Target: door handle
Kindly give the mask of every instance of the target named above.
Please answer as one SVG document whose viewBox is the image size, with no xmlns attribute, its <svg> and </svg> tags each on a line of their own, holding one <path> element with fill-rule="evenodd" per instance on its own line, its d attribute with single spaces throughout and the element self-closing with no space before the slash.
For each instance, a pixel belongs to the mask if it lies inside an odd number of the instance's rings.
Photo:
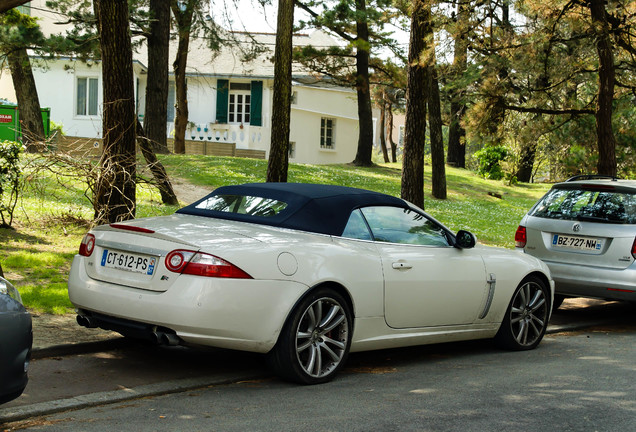
<svg viewBox="0 0 636 432">
<path fill-rule="evenodd" d="M 411 269 L 412 267 L 412 265 L 408 263 L 404 262 L 395 262 L 392 264 L 392 268 L 395 269 Z"/>
</svg>

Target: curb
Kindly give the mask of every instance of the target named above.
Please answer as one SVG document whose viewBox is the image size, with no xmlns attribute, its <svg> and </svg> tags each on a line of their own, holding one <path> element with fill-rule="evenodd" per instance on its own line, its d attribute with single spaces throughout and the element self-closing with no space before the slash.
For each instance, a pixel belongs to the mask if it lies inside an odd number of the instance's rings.
<svg viewBox="0 0 636 432">
<path fill-rule="evenodd" d="M 53 414 L 65 411 L 82 409 L 147 397 L 157 396 L 194 390 L 217 385 L 223 385 L 251 379 L 263 378 L 263 373 L 252 370 L 239 373 L 226 373 L 207 376 L 162 382 L 162 383 L 144 385 L 129 389 L 93 393 L 70 398 L 5 409 L 0 409 L 0 424 L 19 421 L 29 418 Z"/>
</svg>

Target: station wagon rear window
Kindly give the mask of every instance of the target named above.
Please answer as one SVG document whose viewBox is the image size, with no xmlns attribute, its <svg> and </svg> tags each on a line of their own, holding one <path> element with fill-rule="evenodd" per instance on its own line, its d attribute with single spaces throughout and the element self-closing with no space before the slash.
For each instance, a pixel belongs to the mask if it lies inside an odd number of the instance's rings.
<svg viewBox="0 0 636 432">
<path fill-rule="evenodd" d="M 636 194 L 628 192 L 580 188 L 555 188 L 548 192 L 537 204 L 530 213 L 531 216 L 553 219 L 589 221 L 603 223 L 636 224 Z"/>
<path fill-rule="evenodd" d="M 227 195 L 215 195 L 208 198 L 196 205 L 196 209 L 205 210 L 209 210 L 227 213 L 233 213 L 253 216 L 268 217 L 275 216 L 287 208 L 287 203 L 274 199 L 255 196 Z"/>
</svg>

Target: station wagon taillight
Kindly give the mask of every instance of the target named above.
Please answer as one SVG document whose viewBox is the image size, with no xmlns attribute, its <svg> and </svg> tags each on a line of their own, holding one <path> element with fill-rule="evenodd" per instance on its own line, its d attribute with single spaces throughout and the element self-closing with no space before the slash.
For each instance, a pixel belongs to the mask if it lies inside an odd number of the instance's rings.
<svg viewBox="0 0 636 432">
<path fill-rule="evenodd" d="M 218 257 L 209 254 L 186 250 L 175 250 L 166 255 L 165 264 L 167 269 L 173 272 L 177 273 L 208 277 L 248 279 L 252 279 L 252 277 L 241 269 L 234 265 Z"/>
<path fill-rule="evenodd" d="M 527 234 L 526 227 L 522 226 L 519 226 L 515 234 L 515 247 L 522 248 L 526 247 L 527 239 Z"/>
<path fill-rule="evenodd" d="M 89 257 L 91 256 L 95 246 L 95 238 L 93 234 L 87 233 L 83 238 L 79 250 L 79 254 L 83 256 Z"/>
<path fill-rule="evenodd" d="M 636 258 L 636 237 L 632 246 L 632 255 L 635 260 Z"/>
</svg>

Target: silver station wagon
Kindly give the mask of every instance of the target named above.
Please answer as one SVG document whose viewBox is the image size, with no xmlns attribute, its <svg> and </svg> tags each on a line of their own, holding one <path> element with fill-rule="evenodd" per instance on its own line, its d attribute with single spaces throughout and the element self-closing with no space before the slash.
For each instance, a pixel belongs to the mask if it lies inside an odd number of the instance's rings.
<svg viewBox="0 0 636 432">
<path fill-rule="evenodd" d="M 571 296 L 618 300 L 636 301 L 636 180 L 625 180 L 596 176 L 576 176 L 565 182 L 556 184 L 522 219 L 515 236 L 516 248 L 543 260 L 550 268 L 555 284 L 555 297 L 554 306 L 558 307 L 565 297 Z"/>
</svg>

